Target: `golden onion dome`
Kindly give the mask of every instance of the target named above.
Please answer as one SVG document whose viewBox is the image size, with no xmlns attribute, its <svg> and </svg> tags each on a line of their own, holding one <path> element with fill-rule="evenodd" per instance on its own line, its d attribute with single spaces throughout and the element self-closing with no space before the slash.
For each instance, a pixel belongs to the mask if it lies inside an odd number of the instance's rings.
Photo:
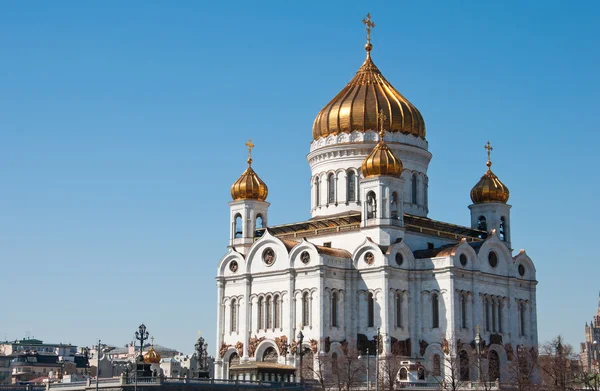
<svg viewBox="0 0 600 391">
<path fill-rule="evenodd" d="M 384 131 L 383 130 L 384 123 L 387 119 L 382 109 L 379 114 L 379 118 L 381 125 L 380 136 L 380 140 L 373 150 L 362 163 L 362 173 L 365 178 L 376 176 L 400 176 L 403 170 L 403 165 L 401 160 L 389 148 L 383 140 Z"/>
<path fill-rule="evenodd" d="M 369 130 L 377 130 L 377 115 L 382 109 L 391 122 L 388 131 L 405 133 L 425 138 L 426 132 L 425 124 L 422 116 L 418 109 L 393 87 L 385 78 L 373 62 L 370 54 L 372 47 L 368 34 L 368 42 L 365 46 L 367 53 L 366 59 L 356 74 L 343 90 L 336 95 L 318 114 L 313 125 L 313 139 L 316 140 L 322 137 L 343 132 L 348 133 L 355 131 L 365 132 Z"/>
<path fill-rule="evenodd" d="M 160 363 L 161 357 L 159 353 L 155 351 L 153 345 L 147 352 L 144 356 L 144 362 L 148 363 L 152 363 L 157 364 L 155 363 Z"/>
<path fill-rule="evenodd" d="M 268 194 L 268 186 L 260 179 L 251 166 L 252 162 L 251 151 L 254 146 L 250 139 L 246 144 L 249 150 L 248 161 L 247 159 L 248 167 L 240 177 L 231 187 L 231 196 L 234 201 L 241 200 L 254 200 L 265 201 Z"/>
<path fill-rule="evenodd" d="M 487 145 L 485 147 L 488 151 L 488 160 L 486 164 L 488 168 L 486 172 L 472 189 L 470 193 L 470 197 L 475 204 L 492 202 L 507 203 L 510 195 L 509 190 L 491 170 L 492 163 L 490 157 L 491 150 L 493 149 L 488 141 Z"/>
</svg>

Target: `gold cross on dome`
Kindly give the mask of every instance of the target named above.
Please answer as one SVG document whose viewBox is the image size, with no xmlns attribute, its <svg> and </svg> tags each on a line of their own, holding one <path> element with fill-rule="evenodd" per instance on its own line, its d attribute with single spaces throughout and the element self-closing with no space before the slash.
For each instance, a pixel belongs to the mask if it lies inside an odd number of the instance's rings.
<svg viewBox="0 0 600 391">
<path fill-rule="evenodd" d="M 384 133 L 384 128 L 385 122 L 387 119 L 387 117 L 384 112 L 382 108 L 378 113 L 377 117 L 379 122 L 380 128 L 379 134 L 380 136 L 380 141 L 383 141 Z"/>
<path fill-rule="evenodd" d="M 488 141 L 486 145 L 484 147 L 487 151 L 488 157 L 488 161 L 491 161 L 491 152 L 493 149 L 489 141 Z"/>
<path fill-rule="evenodd" d="M 370 43 L 371 39 L 371 29 L 375 27 L 375 23 L 373 22 L 372 22 L 370 13 L 368 13 L 366 17 L 362 21 L 363 24 L 365 24 L 367 32 L 367 42 Z"/>
<path fill-rule="evenodd" d="M 152 345 L 153 347 L 154 345 L 154 336 L 151 337 Z"/>
<path fill-rule="evenodd" d="M 252 140 L 250 139 L 244 144 L 247 146 L 248 150 L 248 164 L 251 164 L 252 160 L 251 153 L 252 153 L 252 149 L 256 146 L 252 143 Z"/>
<path fill-rule="evenodd" d="M 201 335 L 201 331 L 198 331 L 197 333 L 198 337 L 199 339 Z"/>
</svg>

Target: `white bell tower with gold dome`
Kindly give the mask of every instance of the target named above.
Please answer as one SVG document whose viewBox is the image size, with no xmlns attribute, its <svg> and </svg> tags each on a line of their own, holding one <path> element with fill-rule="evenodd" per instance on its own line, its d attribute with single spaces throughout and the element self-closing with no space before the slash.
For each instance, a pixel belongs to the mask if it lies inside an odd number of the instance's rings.
<svg viewBox="0 0 600 391">
<path fill-rule="evenodd" d="M 359 179 L 363 176 L 361 172 L 361 165 L 380 139 L 378 135 L 378 115 L 382 110 L 389 122 L 383 137 L 389 148 L 403 163 L 402 177 L 406 183 L 403 196 L 404 211 L 410 214 L 426 217 L 428 213 L 428 184 L 427 169 L 432 156 L 428 150 L 425 123 L 419 110 L 388 82 L 372 60 L 371 30 L 375 25 L 368 14 L 363 21 L 367 28 L 366 59 L 353 78 L 317 115 L 312 128 L 313 140 L 307 157 L 311 170 L 311 214 L 313 218 L 358 212 L 362 210 L 362 195 L 358 190 Z"/>
<path fill-rule="evenodd" d="M 245 145 L 248 147 L 248 167 L 240 177 L 231 187 L 231 194 L 233 201 L 229 202 L 230 212 L 230 246 L 235 247 L 237 251 L 245 254 L 247 250 L 253 243 L 256 236 L 256 230 L 267 227 L 268 217 L 268 208 L 270 204 L 266 200 L 268 193 L 267 185 L 263 182 L 252 168 L 251 165 L 253 161 L 251 155 L 254 145 L 250 139 Z"/>
<path fill-rule="evenodd" d="M 484 148 L 487 150 L 488 158 L 486 165 L 488 168 L 486 172 L 472 189 L 470 193 L 473 204 L 469 206 L 471 213 L 471 228 L 489 232 L 495 230 L 501 240 L 505 242 L 508 247 L 511 248 L 510 231 L 510 213 L 511 205 L 507 204 L 510 194 L 508 189 L 491 170 L 491 152 L 493 149 L 489 141 L 488 141 Z"/>
</svg>

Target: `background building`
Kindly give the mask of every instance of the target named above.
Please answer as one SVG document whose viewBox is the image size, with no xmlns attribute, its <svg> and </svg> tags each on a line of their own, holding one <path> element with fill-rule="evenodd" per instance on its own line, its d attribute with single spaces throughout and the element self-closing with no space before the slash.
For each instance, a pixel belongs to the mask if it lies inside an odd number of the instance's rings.
<svg viewBox="0 0 600 391">
<path fill-rule="evenodd" d="M 582 369 L 588 372 L 600 372 L 600 298 L 599 294 L 599 301 L 596 315 L 592 319 L 589 325 L 586 321 L 584 331 L 586 341 L 581 343 L 581 352 L 580 354 Z"/>
</svg>

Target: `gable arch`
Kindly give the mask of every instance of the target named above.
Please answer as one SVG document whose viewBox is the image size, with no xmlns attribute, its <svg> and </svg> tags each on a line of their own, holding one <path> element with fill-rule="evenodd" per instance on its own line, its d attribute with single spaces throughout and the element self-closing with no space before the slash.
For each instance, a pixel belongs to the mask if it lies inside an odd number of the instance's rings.
<svg viewBox="0 0 600 391">
<path fill-rule="evenodd" d="M 366 238 L 354 251 L 352 254 L 352 259 L 354 268 L 359 270 L 368 268 L 370 267 L 386 265 L 387 263 L 387 259 L 384 255 L 379 246 L 374 243 L 370 238 Z M 364 261 L 364 256 L 367 252 L 371 252 L 374 256 L 374 260 L 373 264 L 369 265 Z"/>
<path fill-rule="evenodd" d="M 280 354 L 279 349 L 274 341 L 270 339 L 266 339 L 261 342 L 260 342 L 255 351 L 254 358 L 255 356 L 256 361 L 263 361 L 263 356 L 266 350 L 271 347 L 274 348 L 279 358 Z"/>
<path fill-rule="evenodd" d="M 315 245 L 303 238 L 301 242 L 297 245 L 293 247 L 289 254 L 289 267 L 293 268 L 310 267 L 323 264 L 322 258 L 319 254 Z M 308 264 L 304 264 L 301 260 L 301 254 L 305 251 L 309 252 L 310 257 L 310 261 Z"/>
<path fill-rule="evenodd" d="M 514 262 L 513 263 L 513 272 L 516 277 L 520 279 L 536 281 L 536 269 L 534 263 L 524 250 L 521 250 L 518 255 L 513 258 Z M 525 268 L 525 272 L 524 276 L 521 276 L 518 269 L 521 263 Z"/>
<path fill-rule="evenodd" d="M 285 269 L 289 268 L 289 253 L 284 243 L 278 238 L 271 234 L 267 227 L 263 236 L 258 239 L 250 248 L 246 257 L 245 272 L 248 273 L 254 273 L 258 272 Z M 271 247 L 275 253 L 275 261 L 272 266 L 268 266 L 262 262 L 262 253 L 267 247 Z"/>
<path fill-rule="evenodd" d="M 392 244 L 388 249 L 386 253 L 386 265 L 391 265 L 396 268 L 403 269 L 415 269 L 415 260 L 413 252 L 411 248 L 402 240 L 398 243 Z M 397 265 L 395 258 L 397 253 L 402 254 L 403 258 L 403 262 L 401 266 Z"/>
<path fill-rule="evenodd" d="M 485 240 L 478 253 L 479 269 L 481 271 L 489 273 L 507 276 L 511 276 L 513 269 L 512 265 L 513 259 L 511 254 L 505 243 L 498 238 L 498 236 L 493 229 L 491 235 Z M 489 254 L 492 250 L 496 253 L 498 260 L 498 265 L 494 268 L 489 265 L 488 258 Z"/>
<path fill-rule="evenodd" d="M 238 264 L 238 271 L 236 274 L 242 272 L 245 264 L 245 260 L 244 255 L 240 253 L 231 248 L 221 259 L 218 264 L 218 273 L 217 277 L 220 277 L 229 275 L 233 275 L 234 273 L 229 270 L 228 266 L 230 262 L 235 260 Z"/>
</svg>

